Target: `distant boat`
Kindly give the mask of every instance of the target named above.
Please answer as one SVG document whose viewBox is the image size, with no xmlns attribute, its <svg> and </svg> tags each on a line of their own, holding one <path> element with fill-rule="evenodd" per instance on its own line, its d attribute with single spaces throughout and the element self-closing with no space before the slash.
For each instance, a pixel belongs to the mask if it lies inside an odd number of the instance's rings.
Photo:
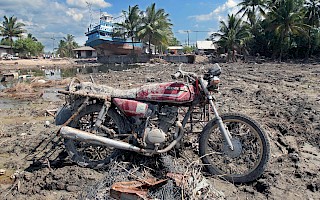
<svg viewBox="0 0 320 200">
<path fill-rule="evenodd" d="M 94 26 L 92 29 L 88 28 L 88 32 L 86 34 L 87 37 L 86 46 L 90 46 L 95 49 L 96 49 L 98 57 L 100 56 L 117 55 L 126 55 L 132 53 L 133 46 L 131 41 L 120 37 L 118 33 L 121 33 L 122 29 L 113 22 L 113 16 L 106 14 L 101 15 L 99 25 Z M 142 54 L 143 43 L 138 42 L 134 42 L 134 49 L 136 54 Z"/>
</svg>

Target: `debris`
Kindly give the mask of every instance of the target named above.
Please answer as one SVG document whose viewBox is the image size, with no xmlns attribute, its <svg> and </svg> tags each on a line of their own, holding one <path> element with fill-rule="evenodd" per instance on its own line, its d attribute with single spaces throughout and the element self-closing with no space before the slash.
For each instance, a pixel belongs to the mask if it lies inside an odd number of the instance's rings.
<svg viewBox="0 0 320 200">
<path fill-rule="evenodd" d="M 16 79 L 18 79 L 19 75 L 18 72 L 11 72 L 9 73 L 3 74 L 3 78 L 4 76 L 7 81 L 7 78 Z"/>
<path fill-rule="evenodd" d="M 19 176 L 20 172 L 18 170 L 14 172 L 10 177 L 10 178 L 14 180 Z"/>
<path fill-rule="evenodd" d="M 45 125 L 43 126 L 48 127 L 50 126 L 50 122 L 49 121 L 45 121 Z"/>
<path fill-rule="evenodd" d="M 30 181 L 32 179 L 33 175 L 32 173 L 28 172 L 24 172 L 24 178 L 26 181 Z"/>
<path fill-rule="evenodd" d="M 28 74 L 26 75 L 20 75 L 19 74 L 18 79 L 22 80 L 26 80 L 32 78 L 32 75 Z"/>
<path fill-rule="evenodd" d="M 19 135 L 22 136 L 22 137 L 27 135 L 28 134 L 24 132 Z"/>
<path fill-rule="evenodd" d="M 158 181 L 157 182 L 155 178 L 150 178 L 143 180 L 139 181 L 119 182 L 114 183 L 111 187 L 110 194 L 110 196 L 116 199 L 140 199 L 140 198 L 144 199 L 148 199 L 148 188 L 150 188 L 166 181 L 167 179 L 160 180 Z"/>
<path fill-rule="evenodd" d="M 181 186 L 180 187 L 185 185 L 186 183 L 186 175 L 174 173 L 167 173 L 166 176 L 172 179 L 176 182 L 177 186 Z"/>
<path fill-rule="evenodd" d="M 51 110 L 46 110 L 46 114 L 47 113 L 52 116 L 55 117 L 58 109 L 53 109 Z"/>
<path fill-rule="evenodd" d="M 46 83 L 46 81 L 42 79 L 36 81 L 39 83 Z"/>
<path fill-rule="evenodd" d="M 149 82 L 155 82 L 155 78 L 153 77 L 148 78 L 150 77 L 148 77 L 146 81 Z"/>
<path fill-rule="evenodd" d="M 5 169 L 0 169 L 0 175 L 4 175 L 6 171 Z"/>
</svg>

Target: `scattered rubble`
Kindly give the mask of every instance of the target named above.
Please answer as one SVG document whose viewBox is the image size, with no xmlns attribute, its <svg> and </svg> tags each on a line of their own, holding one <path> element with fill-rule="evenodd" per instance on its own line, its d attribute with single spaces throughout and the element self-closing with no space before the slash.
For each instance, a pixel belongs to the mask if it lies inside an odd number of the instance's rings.
<svg viewBox="0 0 320 200">
<path fill-rule="evenodd" d="M 151 198 L 166 199 L 272 199 L 319 199 L 320 177 L 320 156 L 319 152 L 320 140 L 320 103 L 319 99 L 320 83 L 320 65 L 273 63 L 252 64 L 232 63 L 221 65 L 223 71 L 221 77 L 221 92 L 218 99 L 219 112 L 240 112 L 248 115 L 259 121 L 268 134 L 271 142 L 271 159 L 266 172 L 258 180 L 251 183 L 240 185 L 235 185 L 215 177 L 210 176 L 203 170 L 197 154 L 197 135 L 190 134 L 185 138 L 183 151 L 179 152 L 179 156 L 171 155 L 150 158 L 130 153 L 122 152 L 118 159 L 111 163 L 106 170 L 99 171 L 79 167 L 69 161 L 61 140 L 55 135 L 58 128 L 52 125 L 54 110 L 63 104 L 63 100 L 49 102 L 39 98 L 43 89 L 49 87 L 65 87 L 71 80 L 51 81 L 44 83 L 37 81 L 27 84 L 22 84 L 15 88 L 3 90 L 0 94 L 2 98 L 20 98 L 25 100 L 16 107 L 1 108 L 0 117 L 0 168 L 7 170 L 0 177 L 1 199 L 105 199 L 110 198 L 110 190 L 113 184 L 120 182 L 140 181 L 151 177 L 166 181 L 154 187 L 148 189 L 147 195 Z M 162 82 L 172 80 L 170 75 L 178 69 L 178 65 L 154 63 L 141 65 L 137 68 L 125 71 L 112 71 L 92 74 L 93 78 L 97 83 L 119 88 L 132 89 L 148 82 Z M 201 73 L 208 69 L 210 65 L 184 65 L 183 70 Z M 90 75 L 78 75 L 83 81 L 90 81 Z M 15 179 L 10 179 L 17 169 L 20 174 L 14 174 Z M 50 128 L 44 128 L 47 120 Z"/>
<path fill-rule="evenodd" d="M 4 175 L 6 171 L 5 169 L 0 169 L 0 175 Z"/>
</svg>

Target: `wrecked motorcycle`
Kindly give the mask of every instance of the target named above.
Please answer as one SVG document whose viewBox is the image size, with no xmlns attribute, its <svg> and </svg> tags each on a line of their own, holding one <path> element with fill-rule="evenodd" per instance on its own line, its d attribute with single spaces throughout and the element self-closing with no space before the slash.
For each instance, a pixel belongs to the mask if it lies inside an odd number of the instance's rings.
<svg viewBox="0 0 320 200">
<path fill-rule="evenodd" d="M 76 78 L 71 81 L 67 90 L 58 92 L 66 95 L 66 102 L 56 116 L 56 124 L 61 126 L 59 133 L 64 139 L 65 147 L 72 161 L 81 166 L 99 168 L 107 164 L 117 155 L 118 149 L 136 152 L 149 156 L 164 153 L 174 149 L 180 149 L 183 144 L 183 138 L 188 132 L 192 132 L 197 123 L 206 123 L 199 136 L 199 155 L 207 169 L 212 174 L 219 175 L 230 181 L 240 183 L 252 181 L 259 177 L 265 169 L 269 158 L 270 149 L 268 139 L 266 134 L 256 121 L 245 115 L 233 113 L 219 115 L 215 105 L 215 98 L 214 94 L 218 92 L 219 88 L 221 70 L 220 65 L 216 64 L 203 75 L 198 75 L 192 72 L 177 71 L 172 77 L 178 81 L 162 83 L 153 83 L 136 88 L 123 90 L 103 85 L 98 85 L 93 82 L 81 82 Z"/>
</svg>

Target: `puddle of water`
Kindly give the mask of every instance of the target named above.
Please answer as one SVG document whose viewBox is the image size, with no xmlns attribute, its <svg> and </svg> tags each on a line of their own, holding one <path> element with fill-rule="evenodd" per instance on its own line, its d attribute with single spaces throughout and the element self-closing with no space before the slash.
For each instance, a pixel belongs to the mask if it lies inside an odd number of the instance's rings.
<svg viewBox="0 0 320 200">
<path fill-rule="evenodd" d="M 62 78 L 61 73 L 61 69 L 45 69 L 44 72 L 46 81 L 47 80 L 61 80 Z"/>
<path fill-rule="evenodd" d="M 60 80 L 64 78 L 77 76 L 75 75 L 78 74 L 82 74 L 101 73 L 105 73 L 111 71 L 109 70 L 116 71 L 125 71 L 133 69 L 139 67 L 139 65 L 131 65 L 111 64 L 113 65 L 109 65 L 89 66 L 83 65 L 82 67 L 65 69 L 55 68 L 39 69 L 35 69 L 19 70 L 18 72 L 21 78 L 21 79 L 17 80 L 18 79 L 10 80 L 6 80 L 6 82 L 1 82 L 0 85 L 0 91 L 4 89 L 12 87 L 19 81 L 27 81 L 30 79 L 29 76 L 36 77 L 40 77 L 38 76 L 44 77 L 45 80 Z M 21 77 L 25 77 L 28 76 L 28 78 L 22 79 L 23 78 Z M 27 76 L 22 76 L 25 75 Z"/>
<path fill-rule="evenodd" d="M 62 89 L 60 88 L 48 88 L 43 91 L 43 95 L 42 98 L 47 101 L 61 101 L 62 99 L 58 97 L 62 95 L 57 92 L 57 91 Z"/>
</svg>

